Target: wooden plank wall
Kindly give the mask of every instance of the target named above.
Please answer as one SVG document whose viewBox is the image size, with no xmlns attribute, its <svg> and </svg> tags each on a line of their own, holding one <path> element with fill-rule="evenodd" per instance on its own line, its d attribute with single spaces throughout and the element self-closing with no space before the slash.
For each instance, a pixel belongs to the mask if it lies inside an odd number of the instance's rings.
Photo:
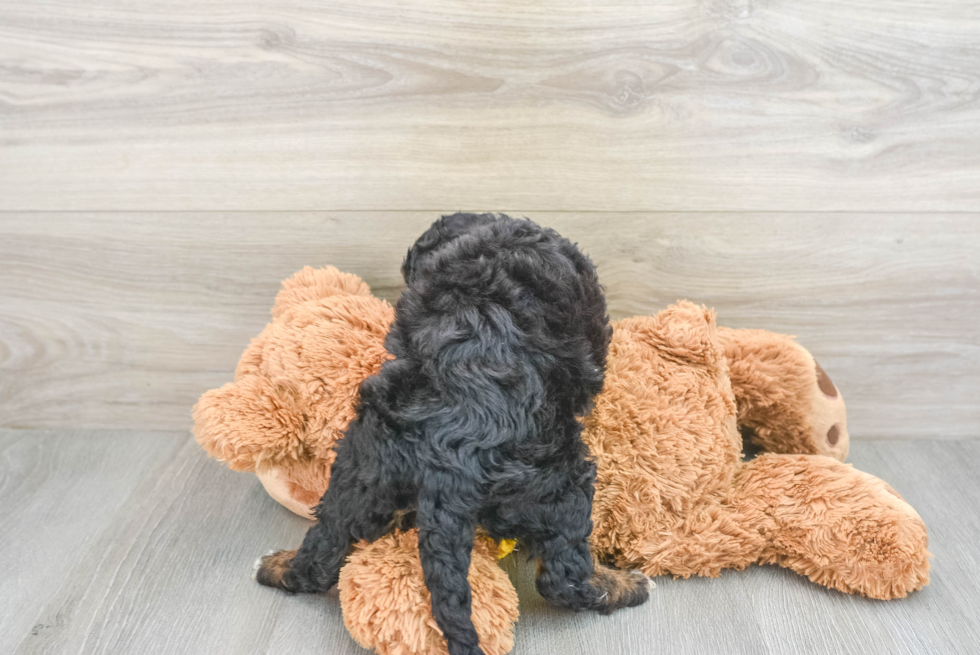
<svg viewBox="0 0 980 655">
<path fill-rule="evenodd" d="M 714 306 L 724 324 L 796 333 L 831 374 L 847 398 L 853 437 L 980 438 L 980 4 L 953 0 L 814 1 L 667 0 L 663 2 L 310 0 L 9 0 L 0 7 L 0 427 L 184 429 L 198 394 L 229 379 L 240 350 L 264 324 L 279 280 L 304 265 L 333 264 L 361 275 L 385 298 L 398 297 L 398 261 L 415 236 L 440 213 L 458 209 L 509 211 L 551 225 L 581 243 L 599 264 L 614 317 L 652 312 L 681 296 Z"/>
<path fill-rule="evenodd" d="M 332 264 L 368 279 L 378 295 L 394 300 L 400 291 L 399 263 L 406 248 L 433 218 L 433 212 L 211 213 L 72 213 L 1 214 L 0 231 L 0 367 L 0 419 L 6 427 L 82 426 L 171 429 L 189 425 L 189 409 L 200 392 L 228 381 L 243 347 L 264 325 L 280 280 L 304 265 Z M 535 217 L 581 243 L 597 262 L 614 318 L 653 313 L 680 297 L 712 305 L 725 325 L 763 328 L 796 334 L 829 371 L 848 400 L 850 428 L 855 437 L 910 435 L 940 438 L 978 436 L 980 351 L 976 326 L 980 311 L 980 233 L 972 215 L 763 214 L 759 215 L 543 213 Z"/>
</svg>

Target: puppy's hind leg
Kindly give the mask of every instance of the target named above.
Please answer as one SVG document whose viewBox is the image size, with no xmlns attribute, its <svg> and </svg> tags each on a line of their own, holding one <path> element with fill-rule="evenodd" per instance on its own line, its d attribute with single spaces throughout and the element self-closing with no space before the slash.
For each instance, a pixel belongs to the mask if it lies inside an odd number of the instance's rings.
<svg viewBox="0 0 980 655">
<path fill-rule="evenodd" d="M 317 509 L 317 523 L 309 529 L 300 548 L 294 551 L 279 551 L 263 557 L 254 578 L 261 584 L 299 593 L 314 593 L 327 591 L 337 583 L 340 571 L 354 541 L 362 539 L 374 541 L 392 529 L 397 504 L 389 488 L 381 483 L 369 484 L 357 479 L 353 471 L 335 463 L 330 486 Z"/>
<path fill-rule="evenodd" d="M 455 473 L 429 471 L 420 493 L 418 507 L 419 551 L 426 585 L 431 594 L 433 615 L 446 640 L 450 655 L 484 655 L 479 645 L 479 639 L 471 619 L 471 590 L 468 577 L 476 524 L 477 498 L 473 482 Z"/>
<path fill-rule="evenodd" d="M 603 566 L 595 561 L 590 551 L 588 539 L 592 529 L 591 508 L 593 478 L 589 476 L 579 487 L 556 502 L 539 504 L 528 508 L 523 514 L 524 524 L 520 538 L 525 547 L 540 559 L 536 585 L 539 592 L 550 603 L 576 610 L 592 609 L 607 614 L 619 608 L 640 605 L 648 599 L 648 579 L 642 575 Z"/>
<path fill-rule="evenodd" d="M 322 516 L 318 523 L 309 529 L 300 548 L 296 550 L 281 550 L 262 557 L 254 578 L 261 584 L 296 593 L 314 593 L 326 591 L 335 585 L 339 577 L 339 571 L 350 549 L 351 541 L 349 534 L 344 534 L 340 521 L 332 517 L 325 521 Z"/>
</svg>

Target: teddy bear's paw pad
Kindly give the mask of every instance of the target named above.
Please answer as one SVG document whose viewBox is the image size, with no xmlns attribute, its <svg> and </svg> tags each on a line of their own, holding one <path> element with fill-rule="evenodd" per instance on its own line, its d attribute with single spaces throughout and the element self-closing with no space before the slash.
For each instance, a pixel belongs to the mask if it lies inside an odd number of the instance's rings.
<svg viewBox="0 0 980 655">
<path fill-rule="evenodd" d="M 283 579 L 288 570 L 297 551 L 293 550 L 287 551 L 282 550 L 271 552 L 260 558 L 253 565 L 254 571 L 253 578 L 262 585 L 286 589 Z"/>
</svg>

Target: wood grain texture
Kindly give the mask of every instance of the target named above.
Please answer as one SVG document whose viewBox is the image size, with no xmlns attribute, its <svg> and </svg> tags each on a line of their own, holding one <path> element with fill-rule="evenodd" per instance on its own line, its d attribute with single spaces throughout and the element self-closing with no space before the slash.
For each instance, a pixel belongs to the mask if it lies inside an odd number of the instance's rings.
<svg viewBox="0 0 980 655">
<path fill-rule="evenodd" d="M 395 301 L 401 289 L 399 266 L 406 249 L 438 213 L 256 213 L 0 214 L 0 426 L 183 429 L 190 425 L 190 408 L 202 392 L 229 381 L 242 350 L 266 323 L 279 281 L 305 265 L 333 265 L 362 276 L 380 296 Z M 613 318 L 655 313 L 681 297 L 715 307 L 722 325 L 756 327 L 797 335 L 830 374 L 848 401 L 850 433 L 856 439 L 881 437 L 972 438 L 980 436 L 980 347 L 975 327 L 980 319 L 980 225 L 977 215 L 914 216 L 769 214 L 755 215 L 542 213 L 531 216 L 578 242 L 597 262 Z"/>
<path fill-rule="evenodd" d="M 0 432 L 0 550 L 4 564 L 0 584 L 0 651 L 10 653 L 19 640 L 29 637 L 42 644 L 71 618 L 71 609 L 85 597 L 63 587 L 63 582 L 78 575 L 83 552 L 88 555 L 86 575 L 94 575 L 100 564 L 105 531 L 124 509 L 127 499 L 148 478 L 159 484 L 159 468 L 173 457 L 184 440 L 133 434 L 102 434 L 90 444 L 85 433 L 66 431 L 54 433 Z M 52 603 L 64 606 L 69 614 L 58 612 L 42 618 L 43 610 Z"/>
<path fill-rule="evenodd" d="M 975 0 L 794 1 L 676 0 L 653 2 L 396 1 L 203 0 L 9 0 L 0 7 L 0 209 L 196 210 L 423 209 L 446 207 L 539 210 L 767 210 L 976 211 L 980 198 L 980 7 Z"/>
<path fill-rule="evenodd" d="M 189 409 L 203 391 L 228 381 L 244 346 L 264 325 L 280 280 L 305 265 L 334 265 L 365 277 L 378 295 L 395 301 L 401 289 L 399 263 L 408 246 L 437 214 L 427 213 L 0 214 L 0 404 L 0 426 L 179 429 L 189 426 Z M 721 323 L 736 327 L 758 327 L 797 335 L 827 369 L 848 400 L 850 430 L 855 439 L 888 436 L 959 438 L 980 436 L 980 347 L 974 327 L 980 318 L 980 224 L 977 216 L 777 215 L 631 215 L 546 213 L 533 217 L 579 242 L 598 264 L 613 318 L 654 313 L 680 297 L 715 307 Z"/>
<path fill-rule="evenodd" d="M 336 593 L 290 596 L 257 585 L 249 577 L 252 559 L 271 548 L 298 544 L 309 524 L 269 500 L 253 476 L 233 473 L 207 458 L 184 433 L 0 431 L 0 512 L 5 523 L 0 542 L 6 566 L 0 580 L 0 652 L 27 655 L 46 653 L 142 653 L 149 655 L 268 653 L 367 654 L 345 633 Z M 854 465 L 884 478 L 918 510 L 930 530 L 930 548 L 934 555 L 931 585 L 906 599 L 883 602 L 845 595 L 819 587 L 788 571 L 770 566 L 725 573 L 718 579 L 673 580 L 660 577 L 647 605 L 605 617 L 592 613 L 572 613 L 549 607 L 533 589 L 534 565 L 513 556 L 502 561 L 520 595 L 521 617 L 516 629 L 515 655 L 624 655 L 653 652 L 676 653 L 972 653 L 980 649 L 980 620 L 974 610 L 980 598 L 980 565 L 975 537 L 980 528 L 974 509 L 980 501 L 980 485 L 973 467 L 980 455 L 980 442 L 878 441 L 853 444 Z"/>
<path fill-rule="evenodd" d="M 309 523 L 282 510 L 263 491 L 253 476 L 238 475 L 211 462 L 185 433 L 0 432 L 0 506 L 6 517 L 2 551 L 6 561 L 0 605 L 0 653 L 317 653 L 365 653 L 345 632 L 335 591 L 324 596 L 288 598 L 285 594 L 271 594 L 251 580 L 251 562 L 275 546 L 301 539 Z"/>
</svg>

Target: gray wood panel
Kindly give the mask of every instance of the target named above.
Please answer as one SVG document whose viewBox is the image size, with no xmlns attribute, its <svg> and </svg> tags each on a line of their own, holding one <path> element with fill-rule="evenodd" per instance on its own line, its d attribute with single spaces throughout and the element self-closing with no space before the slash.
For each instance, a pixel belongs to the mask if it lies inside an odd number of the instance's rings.
<svg viewBox="0 0 980 655">
<path fill-rule="evenodd" d="M 308 523 L 286 511 L 269 499 L 253 477 L 236 474 L 211 462 L 187 434 L 159 433 L 5 432 L 0 435 L 0 506 L 5 515 L 2 554 L 9 565 L 0 577 L 0 652 L 9 653 L 303 653 L 363 653 L 343 627 L 336 591 L 323 597 L 288 598 L 284 595 L 266 594 L 251 578 L 251 561 L 278 545 L 302 538 Z M 42 472 L 25 475 L 16 463 L 29 457 Z"/>
<path fill-rule="evenodd" d="M 93 436 L 74 431 L 42 433 L 0 432 L 0 549 L 4 565 L 0 578 L 0 651 L 9 653 L 20 640 L 28 637 L 40 645 L 62 631 L 73 617 L 72 608 L 82 602 L 92 602 L 71 585 L 98 574 L 104 542 L 119 536 L 106 531 L 120 515 L 127 524 L 134 518 L 124 509 L 131 495 L 149 480 L 151 484 L 160 484 L 160 469 L 178 453 L 184 439 L 141 434 L 100 434 L 92 443 L 83 437 Z M 49 615 L 44 610 L 53 604 L 65 609 Z"/>
<path fill-rule="evenodd" d="M 220 209 L 428 209 L 448 206 L 535 210 L 976 210 L 980 195 L 980 28 L 975 1 L 876 0 L 818 1 L 672 0 L 657 2 L 560 2 L 433 0 L 426 2 L 316 0 L 93 0 L 86 2 L 9 0 L 0 5 L 0 209 L 197 210 Z"/>
<path fill-rule="evenodd" d="M 190 408 L 200 394 L 229 380 L 241 351 L 265 324 L 280 280 L 305 265 L 332 265 L 362 275 L 379 295 L 394 300 L 400 291 L 399 265 L 405 250 L 439 212 L 237 213 L 0 213 L 0 427 L 93 427 L 143 429 L 184 429 L 190 425 Z M 854 438 L 898 437 L 969 438 L 980 436 L 980 371 L 980 215 L 776 214 L 617 214 L 557 212 L 530 215 L 579 242 L 598 264 L 614 318 L 654 313 L 680 297 L 715 306 L 721 323 L 737 327 L 758 327 L 797 335 L 828 371 L 848 401 L 850 430 Z"/>
<path fill-rule="evenodd" d="M 0 549 L 5 565 L 0 577 L 0 652 L 21 654 L 58 653 L 232 654 L 237 653 L 364 653 L 344 631 L 336 591 L 320 596 L 288 596 L 256 585 L 250 578 L 252 559 L 271 548 L 298 544 L 308 524 L 268 499 L 254 476 L 233 473 L 206 458 L 185 433 L 0 431 Z M 648 605 L 607 617 L 551 609 L 533 590 L 533 565 L 511 557 L 503 562 L 522 599 L 514 654 L 753 653 L 972 653 L 980 649 L 980 621 L 975 610 L 980 598 L 980 553 L 976 544 L 980 484 L 973 468 L 980 455 L 980 441 L 884 441 L 854 443 L 853 464 L 885 479 L 917 508 L 930 530 L 930 549 L 934 555 L 931 585 L 902 601 L 873 601 L 829 591 L 777 567 L 753 567 L 743 572 L 725 572 L 720 579 L 659 580 Z"/>
</svg>

